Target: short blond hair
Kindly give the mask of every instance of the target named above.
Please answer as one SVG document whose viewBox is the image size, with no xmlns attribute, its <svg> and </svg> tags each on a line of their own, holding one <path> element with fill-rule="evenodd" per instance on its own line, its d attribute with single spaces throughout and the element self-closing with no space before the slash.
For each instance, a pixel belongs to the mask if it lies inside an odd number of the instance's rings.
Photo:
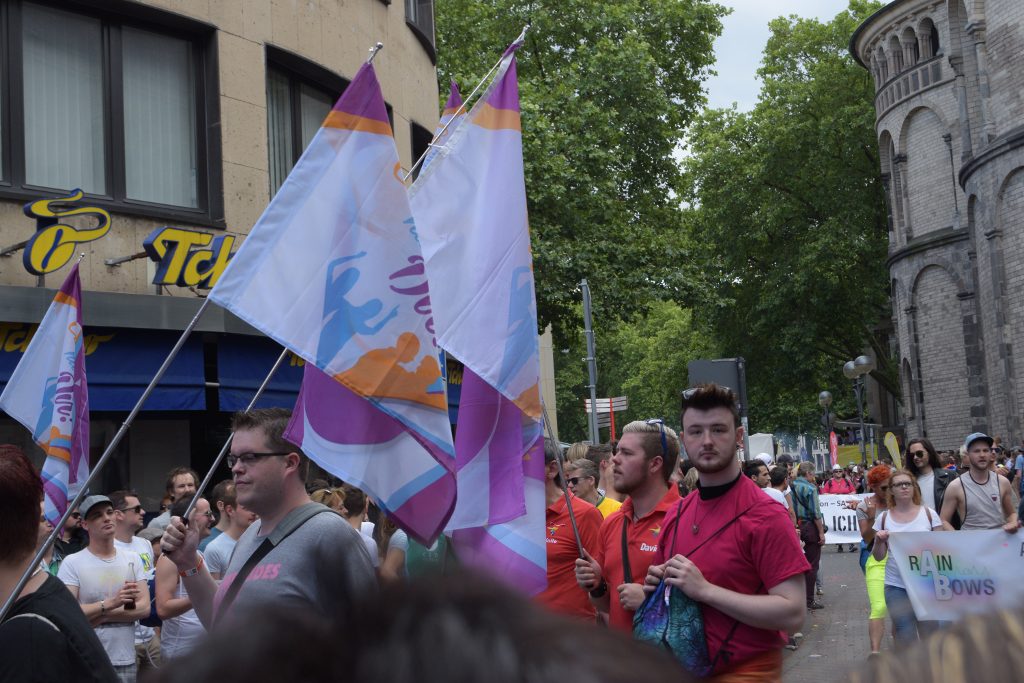
<svg viewBox="0 0 1024 683">
<path fill-rule="evenodd" d="M 646 461 L 656 457 L 663 457 L 662 472 L 665 482 L 670 482 L 672 473 L 675 469 L 680 454 L 680 443 L 677 433 L 661 421 L 638 420 L 629 423 L 622 428 L 622 435 L 630 433 L 641 435 L 642 444 Z M 662 433 L 665 438 L 665 448 L 663 453 L 662 442 Z"/>
</svg>

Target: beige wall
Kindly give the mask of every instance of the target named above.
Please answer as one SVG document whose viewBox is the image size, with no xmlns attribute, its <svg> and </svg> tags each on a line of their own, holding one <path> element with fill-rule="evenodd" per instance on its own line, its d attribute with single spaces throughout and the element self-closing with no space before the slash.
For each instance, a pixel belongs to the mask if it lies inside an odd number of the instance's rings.
<svg viewBox="0 0 1024 683">
<path fill-rule="evenodd" d="M 228 233 L 244 237 L 269 202 L 265 46 L 269 44 L 305 58 L 350 80 L 367 57 L 368 47 L 380 40 L 385 46 L 374 63 L 387 102 L 393 107 L 396 142 L 403 167 L 412 166 L 410 121 L 432 130 L 438 119 L 438 93 L 435 70 L 425 49 L 405 22 L 404 2 L 386 5 L 376 0 L 147 0 L 146 4 L 214 25 L 217 29 L 224 214 Z M 166 225 L 190 227 L 185 221 L 113 214 L 112 226 L 105 237 L 80 247 L 86 255 L 81 268 L 84 289 L 152 295 L 153 265 L 145 258 L 116 267 L 105 266 L 104 260 L 141 252 L 143 239 L 156 228 Z M 28 239 L 34 231 L 34 221 L 23 215 L 20 202 L 0 201 L 0 248 Z M 0 285 L 34 286 L 37 279 L 24 270 L 20 252 L 0 260 Z M 65 268 L 47 277 L 45 285 L 55 288 L 67 273 Z M 173 287 L 169 293 L 175 296 L 195 296 L 186 289 Z"/>
</svg>

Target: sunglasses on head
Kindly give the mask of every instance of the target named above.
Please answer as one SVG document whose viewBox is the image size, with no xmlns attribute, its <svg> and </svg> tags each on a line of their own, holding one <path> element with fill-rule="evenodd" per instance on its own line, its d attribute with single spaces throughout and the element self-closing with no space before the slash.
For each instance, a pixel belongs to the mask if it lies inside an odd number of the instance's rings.
<svg viewBox="0 0 1024 683">
<path fill-rule="evenodd" d="M 118 509 L 118 511 L 123 512 L 131 511 L 137 513 L 142 513 L 143 509 L 141 504 L 131 507 L 127 507 Z"/>
<path fill-rule="evenodd" d="M 667 456 L 667 442 L 664 429 L 664 423 L 663 419 L 657 418 L 654 418 L 644 421 L 648 424 L 657 424 L 659 427 L 660 438 L 663 456 Z"/>
</svg>

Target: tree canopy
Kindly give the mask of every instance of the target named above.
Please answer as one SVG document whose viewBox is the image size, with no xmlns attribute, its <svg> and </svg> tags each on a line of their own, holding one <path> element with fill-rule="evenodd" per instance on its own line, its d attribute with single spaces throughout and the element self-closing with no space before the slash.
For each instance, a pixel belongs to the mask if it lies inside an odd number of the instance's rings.
<svg viewBox="0 0 1024 683">
<path fill-rule="evenodd" d="M 579 327 L 579 281 L 586 276 L 601 289 L 603 306 L 612 318 L 631 318 L 657 299 L 682 299 L 697 286 L 696 268 L 679 229 L 681 212 L 676 191 L 680 170 L 672 154 L 685 129 L 704 103 L 701 86 L 714 60 L 712 47 L 726 9 L 708 0 L 445 0 L 436 4 L 438 78 L 445 93 L 449 79 L 457 80 L 466 95 L 528 21 L 532 26 L 518 55 L 525 169 L 541 328 L 551 323 L 557 339 L 575 334 Z"/>
<path fill-rule="evenodd" d="M 877 324 L 888 315 L 887 239 L 888 225 L 874 129 L 873 86 L 869 73 L 854 62 L 846 46 L 856 26 L 881 5 L 863 0 L 852 0 L 849 9 L 828 22 L 792 17 L 773 20 L 759 75 L 764 80 L 758 103 L 750 113 L 733 110 L 705 110 L 690 130 L 682 193 L 693 207 L 685 223 L 722 303 L 700 308 L 725 356 L 742 355 L 748 360 L 748 382 L 753 421 L 758 430 L 797 425 L 821 389 L 842 387 L 841 364 L 872 347 L 879 366 L 874 376 L 897 396 L 896 372 Z"/>
</svg>

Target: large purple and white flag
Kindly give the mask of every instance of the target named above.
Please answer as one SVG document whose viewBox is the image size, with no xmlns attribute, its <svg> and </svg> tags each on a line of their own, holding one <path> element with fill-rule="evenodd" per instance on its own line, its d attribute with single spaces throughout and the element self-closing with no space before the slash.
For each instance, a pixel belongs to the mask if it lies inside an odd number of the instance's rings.
<svg viewBox="0 0 1024 683">
<path fill-rule="evenodd" d="M 89 408 L 84 355 L 79 265 L 76 263 L 62 285 L 0 396 L 0 408 L 32 432 L 33 438 L 46 454 L 41 473 L 45 497 L 44 516 L 55 526 L 66 510 L 69 500 L 74 498 L 89 476 Z"/>
<path fill-rule="evenodd" d="M 366 63 L 340 98 L 210 294 L 210 298 L 308 361 L 301 396 L 286 434 L 324 468 L 347 481 L 360 484 L 414 538 L 432 543 L 444 527 L 455 501 L 454 453 L 423 259 L 384 102 L 373 67 Z"/>
<path fill-rule="evenodd" d="M 522 144 L 514 43 L 504 54 L 495 78 L 409 190 L 431 285 L 439 346 L 465 364 L 456 446 L 458 503 L 449 526 L 459 557 L 471 564 L 505 569 L 504 580 L 532 594 L 546 587 L 545 519 L 537 319 L 522 154 Z"/>
</svg>

